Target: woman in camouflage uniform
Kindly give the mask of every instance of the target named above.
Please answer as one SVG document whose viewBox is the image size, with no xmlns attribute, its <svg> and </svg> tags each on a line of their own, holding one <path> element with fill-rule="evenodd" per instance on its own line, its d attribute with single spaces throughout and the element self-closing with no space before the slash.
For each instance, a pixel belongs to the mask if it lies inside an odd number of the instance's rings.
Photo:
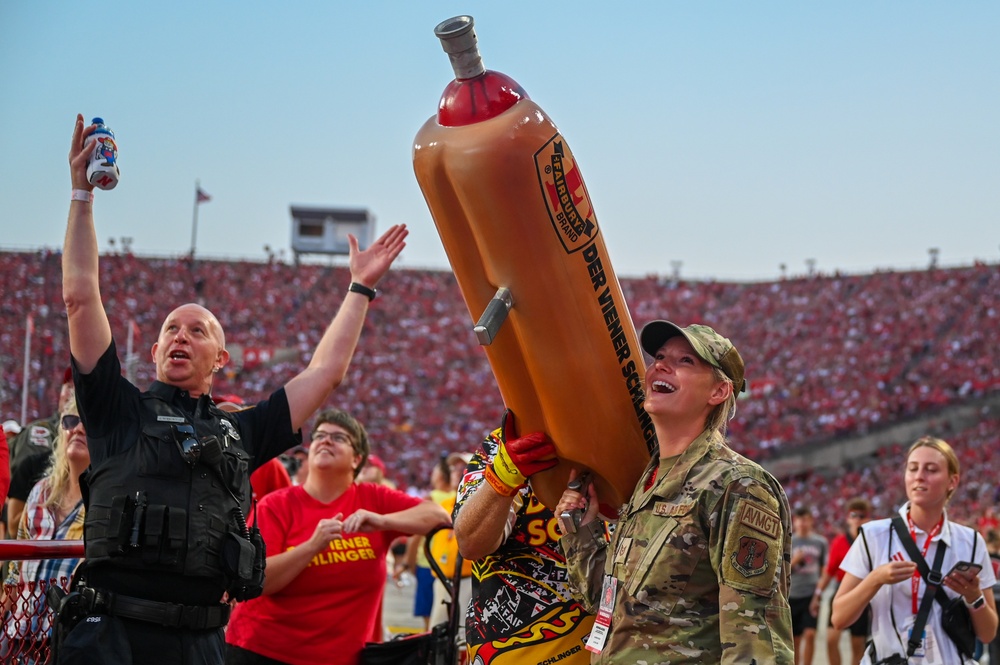
<svg viewBox="0 0 1000 665">
<path fill-rule="evenodd" d="M 745 388 L 743 359 L 730 341 L 704 325 L 681 327 L 666 321 L 653 321 L 641 331 L 642 348 L 654 359 L 646 370 L 644 407 L 655 425 L 659 447 L 625 507 L 609 544 L 597 515 L 599 500 L 592 485 L 583 494 L 567 489 L 557 507 L 557 515 L 567 510 L 585 510 L 579 530 L 560 539 L 572 583 L 588 610 L 598 615 L 587 646 L 594 654 L 591 663 L 793 663 L 791 620 L 787 601 L 790 553 L 790 520 L 787 500 L 779 483 L 760 466 L 729 449 L 725 437 L 727 422 L 735 414 L 736 394 Z"/>
</svg>

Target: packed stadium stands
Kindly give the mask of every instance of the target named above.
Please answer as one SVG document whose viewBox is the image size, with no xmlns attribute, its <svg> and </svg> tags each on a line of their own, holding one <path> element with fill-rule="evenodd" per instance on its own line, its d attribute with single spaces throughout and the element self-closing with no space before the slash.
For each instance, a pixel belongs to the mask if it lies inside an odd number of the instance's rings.
<svg viewBox="0 0 1000 665">
<path fill-rule="evenodd" d="M 957 268 L 850 275 L 821 275 L 759 283 L 687 282 L 652 276 L 621 281 L 636 326 L 655 318 L 708 323 L 733 339 L 746 360 L 749 389 L 729 430 L 733 447 L 761 462 L 791 450 L 855 436 L 984 396 L 1000 394 L 1000 265 L 980 264 Z M 392 270 L 380 286 L 383 295 L 373 304 L 349 377 L 330 400 L 365 422 L 392 478 L 402 485 L 420 485 L 438 452 L 472 448 L 499 422 L 502 404 L 488 364 L 471 331 L 471 318 L 449 271 Z M 217 314 L 226 331 L 228 344 L 242 347 L 242 367 L 231 366 L 213 389 L 255 401 L 286 381 L 302 366 L 341 301 L 350 276 L 343 266 L 239 261 L 191 261 L 186 258 L 143 258 L 124 253 L 101 256 L 102 292 L 122 359 L 131 321 L 136 322 L 137 383 L 144 386 L 152 379 L 149 349 L 167 312 L 182 302 L 200 301 Z M 29 361 L 28 420 L 51 414 L 68 356 L 59 254 L 54 252 L 0 252 L 0 306 L 6 324 L 0 330 L 0 417 L 20 419 L 26 318 L 30 315 L 34 326 Z M 873 466 L 846 471 L 831 494 L 818 473 L 784 481 L 792 500 L 819 506 L 864 492 L 880 496 L 899 491 L 900 451 L 887 448 Z M 1000 447 L 996 414 L 986 415 L 981 426 L 953 434 L 968 471 L 956 511 L 972 515 L 995 489 L 993 468 L 980 463 Z M 274 361 L 281 349 L 294 360 Z"/>
</svg>

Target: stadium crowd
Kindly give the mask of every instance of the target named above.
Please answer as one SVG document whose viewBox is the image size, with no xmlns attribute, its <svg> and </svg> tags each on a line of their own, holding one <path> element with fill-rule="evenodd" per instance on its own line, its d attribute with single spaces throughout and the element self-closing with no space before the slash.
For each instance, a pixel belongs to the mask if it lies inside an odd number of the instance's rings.
<svg viewBox="0 0 1000 665">
<path fill-rule="evenodd" d="M 1000 266 L 978 263 L 968 267 L 854 275 L 821 275 L 759 283 L 689 282 L 654 276 L 620 280 L 636 325 L 664 317 L 683 323 L 699 321 L 731 331 L 748 362 L 749 387 L 729 432 L 733 447 L 758 461 L 798 447 L 865 432 L 946 406 L 1000 391 L 1000 348 L 990 339 L 1000 326 Z M 387 466 L 387 476 L 403 487 L 421 487 L 440 452 L 467 449 L 497 425 L 499 394 L 487 361 L 471 330 L 472 320 L 450 271 L 395 269 L 385 278 L 336 404 L 368 424 L 374 450 Z M 105 304 L 123 355 L 130 321 L 135 321 L 136 381 L 143 386 L 153 379 L 148 350 L 169 307 L 186 300 L 201 302 L 221 315 L 229 344 L 244 347 L 243 368 L 232 363 L 214 385 L 215 392 L 240 394 L 250 401 L 265 397 L 265 386 L 282 385 L 302 364 L 344 295 L 334 286 L 349 282 L 345 267 L 330 265 L 140 257 L 127 253 L 108 253 L 100 257 Z M 32 317 L 27 421 L 51 415 L 69 354 L 58 252 L 2 252 L 0 263 L 0 310 L 7 324 L 0 331 L 0 415 L 4 420 L 20 416 L 26 316 Z M 953 439 L 968 473 L 984 476 L 963 481 L 962 510 L 974 515 L 992 483 L 978 456 L 998 448 L 996 420 L 984 420 L 984 425 Z M 839 494 L 871 493 L 873 500 L 895 501 L 884 487 L 894 488 L 892 471 L 877 466 L 845 472 Z M 789 499 L 819 507 L 828 502 L 828 490 L 814 477 L 787 480 Z M 279 349 L 295 358 L 285 362 L 251 362 L 251 358 L 274 357 Z M 833 525 L 820 518 L 817 527 L 826 534 Z"/>
<path fill-rule="evenodd" d="M 904 470 L 900 462 L 913 441 L 907 439 L 883 448 L 870 460 L 860 460 L 850 468 L 809 473 L 793 478 L 781 479 L 791 506 L 810 508 L 816 519 L 815 530 L 829 538 L 844 527 L 842 519 L 846 512 L 845 507 L 852 498 L 863 497 L 871 501 L 874 519 L 891 517 L 906 498 L 901 481 Z M 1000 528 L 999 524 L 986 522 L 1000 500 L 1000 487 L 995 460 L 1000 459 L 1000 412 L 985 413 L 980 421 L 968 428 L 951 432 L 946 428 L 933 433 L 949 442 L 959 459 L 961 471 L 961 484 L 948 505 L 949 519 L 980 529 L 985 537 L 987 528 Z"/>
</svg>

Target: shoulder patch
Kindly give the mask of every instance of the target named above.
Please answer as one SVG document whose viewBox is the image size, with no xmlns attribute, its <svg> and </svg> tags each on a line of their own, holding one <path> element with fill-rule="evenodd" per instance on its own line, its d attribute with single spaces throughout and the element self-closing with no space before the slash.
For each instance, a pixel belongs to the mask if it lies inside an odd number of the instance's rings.
<svg viewBox="0 0 1000 665">
<path fill-rule="evenodd" d="M 731 564 L 735 570 L 747 578 L 763 574 L 770 568 L 766 555 L 770 545 L 760 539 L 752 536 L 740 536 L 738 544 L 739 550 L 731 555 Z"/>
<path fill-rule="evenodd" d="M 736 590 L 769 597 L 777 590 L 778 573 L 782 559 L 785 534 L 785 528 L 778 514 L 751 497 L 736 498 L 732 505 L 732 518 L 725 521 L 727 528 L 720 557 L 722 566 L 720 582 Z"/>
<path fill-rule="evenodd" d="M 742 501 L 739 509 L 738 522 L 772 539 L 777 539 L 781 530 L 781 526 L 780 517 L 776 514 L 765 508 L 747 501 Z"/>
</svg>

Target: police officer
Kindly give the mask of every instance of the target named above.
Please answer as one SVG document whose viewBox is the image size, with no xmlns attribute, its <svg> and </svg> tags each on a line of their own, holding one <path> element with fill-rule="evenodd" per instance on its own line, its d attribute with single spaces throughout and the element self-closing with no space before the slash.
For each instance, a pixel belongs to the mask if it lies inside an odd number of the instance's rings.
<svg viewBox="0 0 1000 665">
<path fill-rule="evenodd" d="M 86 482 L 89 492 L 85 533 L 86 548 L 85 595 L 91 601 L 90 618 L 77 624 L 63 645 L 79 645 L 92 630 L 96 640 L 101 629 L 126 634 L 133 663 L 223 663 L 223 629 L 230 612 L 225 600 L 248 598 L 260 592 L 262 545 L 243 520 L 250 506 L 249 473 L 302 440 L 298 430 L 343 379 L 357 343 L 374 288 L 405 245 L 406 227 L 394 226 L 363 252 L 351 235 L 349 264 L 353 281 L 340 308 L 303 371 L 256 406 L 232 414 L 217 409 L 210 396 L 214 376 L 229 360 L 223 329 L 215 316 L 201 305 L 185 304 L 169 313 L 152 348 L 157 379 L 145 393 L 124 379 L 99 289 L 97 240 L 92 211 L 92 187 L 86 177 L 87 157 L 93 146 L 93 128 L 77 116 L 69 157 L 73 187 L 63 258 L 63 296 L 67 309 L 73 372 L 79 407 L 88 432 L 92 463 Z"/>
<path fill-rule="evenodd" d="M 788 602 L 790 547 L 790 520 L 787 499 L 778 482 L 760 466 L 729 449 L 724 438 L 726 426 L 735 409 L 736 394 L 745 386 L 743 359 L 730 341 L 705 325 L 681 327 L 663 320 L 647 324 L 639 337 L 643 348 L 654 359 L 646 370 L 644 407 L 655 426 L 659 447 L 621 514 L 613 538 L 608 546 L 599 523 L 597 492 L 591 485 L 586 494 L 567 489 L 557 506 L 557 512 L 586 509 L 579 529 L 561 538 L 571 582 L 585 600 L 584 607 L 597 615 L 587 645 L 596 655 L 592 663 L 634 663 L 639 662 L 772 664 L 793 663 L 791 619 Z"/>
</svg>

